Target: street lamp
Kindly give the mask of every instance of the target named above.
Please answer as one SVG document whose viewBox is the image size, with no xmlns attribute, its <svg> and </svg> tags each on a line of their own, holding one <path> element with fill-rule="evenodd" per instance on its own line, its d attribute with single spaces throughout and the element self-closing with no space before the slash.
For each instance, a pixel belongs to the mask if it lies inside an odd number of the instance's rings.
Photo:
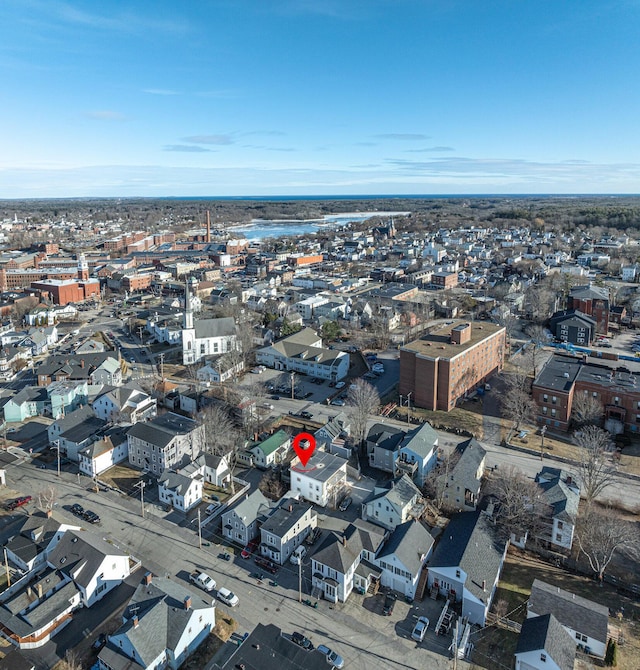
<svg viewBox="0 0 640 670">
<path fill-rule="evenodd" d="M 544 438 L 547 428 L 545 424 L 541 429 L 541 452 L 540 457 L 541 461 L 543 460 L 544 450 Z"/>
</svg>

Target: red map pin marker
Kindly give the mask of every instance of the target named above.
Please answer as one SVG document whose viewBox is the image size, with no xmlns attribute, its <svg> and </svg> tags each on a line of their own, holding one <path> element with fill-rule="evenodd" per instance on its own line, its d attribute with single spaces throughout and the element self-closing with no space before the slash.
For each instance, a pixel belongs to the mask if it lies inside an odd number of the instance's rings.
<svg viewBox="0 0 640 670">
<path fill-rule="evenodd" d="M 305 432 L 301 432 L 293 439 L 293 448 L 302 464 L 305 468 L 314 451 L 316 446 L 316 441 L 314 436 Z"/>
</svg>

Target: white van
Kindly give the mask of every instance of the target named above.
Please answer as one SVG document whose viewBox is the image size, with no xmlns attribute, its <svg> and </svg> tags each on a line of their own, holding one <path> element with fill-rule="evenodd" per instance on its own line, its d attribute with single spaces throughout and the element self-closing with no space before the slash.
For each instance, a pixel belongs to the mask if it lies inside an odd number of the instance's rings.
<svg viewBox="0 0 640 670">
<path fill-rule="evenodd" d="M 302 562 L 306 554 L 306 549 L 302 544 L 295 549 L 290 558 L 290 562 L 295 565 L 297 565 Z"/>
</svg>

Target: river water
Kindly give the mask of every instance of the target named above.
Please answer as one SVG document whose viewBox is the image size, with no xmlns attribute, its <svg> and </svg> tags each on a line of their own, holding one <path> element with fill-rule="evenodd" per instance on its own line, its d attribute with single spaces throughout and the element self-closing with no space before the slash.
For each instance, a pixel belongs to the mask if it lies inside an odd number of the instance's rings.
<svg viewBox="0 0 640 670">
<path fill-rule="evenodd" d="M 378 211 L 374 212 L 339 213 L 325 216 L 320 219 L 308 220 L 277 220 L 255 219 L 249 224 L 227 228 L 227 232 L 245 237 L 250 240 L 255 241 L 270 237 L 297 236 L 317 232 L 320 228 L 340 226 L 352 223 L 364 221 L 373 217 L 380 217 L 403 216 L 407 215 L 411 212 L 391 212 Z"/>
</svg>

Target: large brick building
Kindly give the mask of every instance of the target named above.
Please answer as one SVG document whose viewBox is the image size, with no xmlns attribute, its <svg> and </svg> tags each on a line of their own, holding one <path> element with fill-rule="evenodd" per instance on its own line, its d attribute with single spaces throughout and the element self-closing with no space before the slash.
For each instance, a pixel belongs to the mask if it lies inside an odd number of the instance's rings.
<svg viewBox="0 0 640 670">
<path fill-rule="evenodd" d="M 481 384 L 492 374 L 501 370 L 503 366 L 506 335 L 505 328 L 489 322 L 471 322 L 459 321 L 440 328 L 402 347 L 400 351 L 400 380 L 399 393 L 405 396 L 410 393 L 412 405 L 428 409 L 448 411 L 454 408 L 457 400 Z"/>
<path fill-rule="evenodd" d="M 572 409 L 577 397 L 581 394 L 589 395 L 599 401 L 603 407 L 605 427 L 613 433 L 618 433 L 627 430 L 633 432 L 640 432 L 640 362 L 628 361 L 619 361 L 614 359 L 578 357 L 564 354 L 554 354 L 543 367 L 535 379 L 532 390 L 534 399 L 538 407 L 537 419 L 539 424 L 546 425 L 555 430 L 567 431 L 570 426 Z"/>
<path fill-rule="evenodd" d="M 596 333 L 606 335 L 609 329 L 609 319 L 610 301 L 609 288 L 597 286 L 591 284 L 586 286 L 577 286 L 571 289 L 567 302 L 568 309 L 578 310 L 583 313 L 593 318 L 596 322 Z"/>
</svg>

